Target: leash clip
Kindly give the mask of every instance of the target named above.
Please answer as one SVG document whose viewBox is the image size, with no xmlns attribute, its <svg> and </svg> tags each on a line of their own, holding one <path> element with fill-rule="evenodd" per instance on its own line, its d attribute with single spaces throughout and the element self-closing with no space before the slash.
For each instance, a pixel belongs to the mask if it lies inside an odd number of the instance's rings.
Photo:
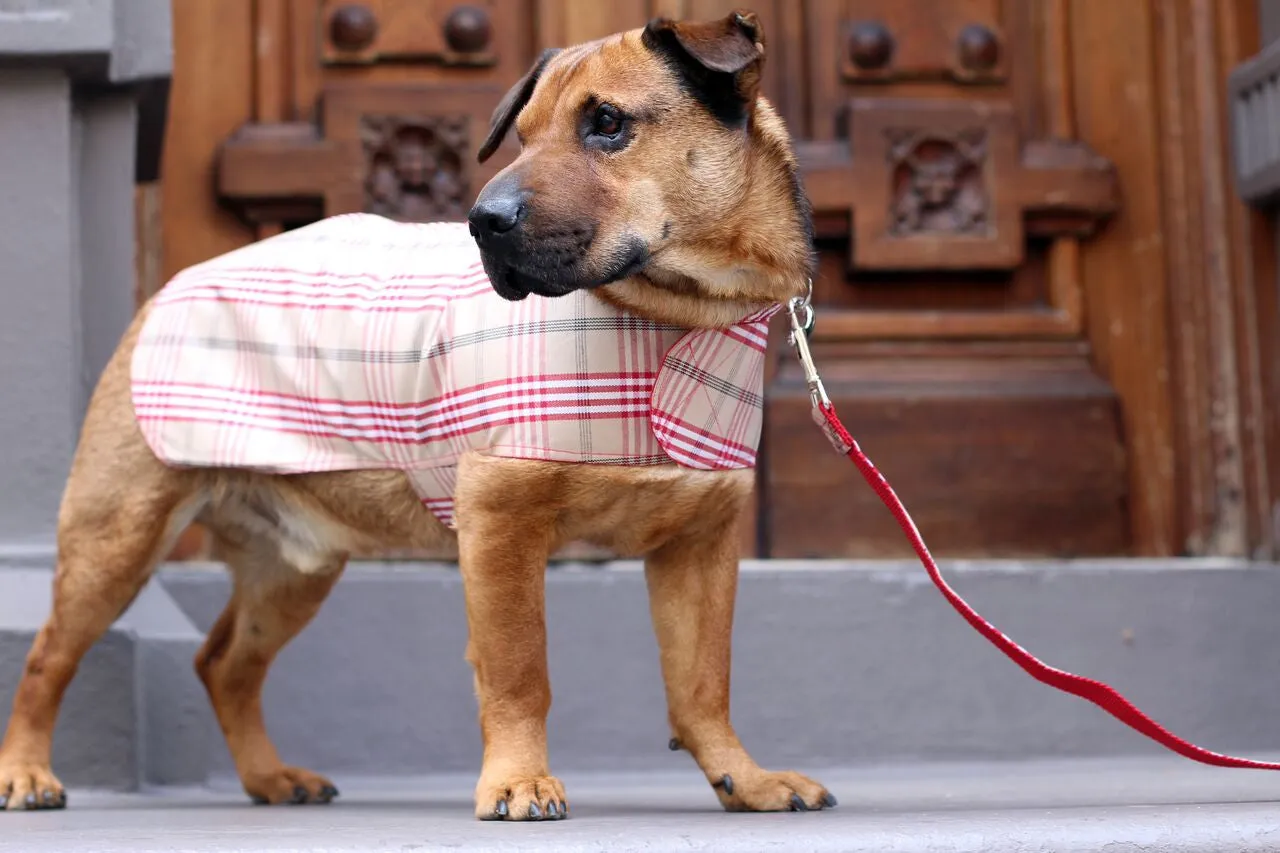
<svg viewBox="0 0 1280 853">
<path fill-rule="evenodd" d="M 808 341 L 815 325 L 815 315 L 812 303 L 812 282 L 810 278 L 806 282 L 806 291 L 804 295 L 790 299 L 786 305 L 791 328 L 787 340 L 794 348 L 801 364 L 814 408 L 830 407 L 830 402 L 813 360 Z"/>
<path fill-rule="evenodd" d="M 806 294 L 790 299 L 786 304 L 790 325 L 788 341 L 793 347 L 801 364 L 812 405 L 811 416 L 836 451 L 845 456 L 852 448 L 835 430 L 829 422 L 828 413 L 833 411 L 832 404 L 819 375 L 809 347 L 809 340 L 815 325 L 815 314 L 812 302 L 813 285 L 811 279 L 806 279 Z"/>
</svg>

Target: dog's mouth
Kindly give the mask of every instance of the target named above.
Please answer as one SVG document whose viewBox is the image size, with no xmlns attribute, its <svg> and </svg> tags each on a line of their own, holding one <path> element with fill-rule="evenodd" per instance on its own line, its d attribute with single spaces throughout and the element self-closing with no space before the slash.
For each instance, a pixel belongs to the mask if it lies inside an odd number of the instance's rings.
<svg viewBox="0 0 1280 853">
<path fill-rule="evenodd" d="M 642 271 L 648 260 L 648 251 L 642 242 L 636 241 L 626 247 L 625 252 L 601 274 L 585 277 L 572 274 L 573 270 L 559 268 L 552 271 L 536 268 L 528 268 L 518 262 L 504 262 L 482 255 L 485 268 L 495 292 L 508 301 L 520 301 L 531 295 L 554 298 L 580 290 L 594 289 L 632 276 Z"/>
<path fill-rule="evenodd" d="M 495 291 L 502 297 L 511 301 L 519 301 L 530 295 L 553 297 L 565 295 L 578 288 L 569 284 L 550 281 L 524 272 L 515 267 L 507 267 L 496 276 L 490 276 Z"/>
</svg>

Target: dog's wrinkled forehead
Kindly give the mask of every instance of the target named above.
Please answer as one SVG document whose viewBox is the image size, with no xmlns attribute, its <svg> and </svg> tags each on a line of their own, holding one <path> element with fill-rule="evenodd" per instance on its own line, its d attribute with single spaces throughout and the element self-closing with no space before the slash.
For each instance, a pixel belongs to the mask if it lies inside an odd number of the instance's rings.
<svg viewBox="0 0 1280 853">
<path fill-rule="evenodd" d="M 664 65 L 643 45 L 639 30 L 614 35 L 559 51 L 543 68 L 529 101 L 517 116 L 514 127 L 520 140 L 532 140 L 559 121 L 575 123 L 583 106 L 590 101 L 611 103 L 625 110 L 661 109 L 678 93 L 676 80 Z"/>
</svg>

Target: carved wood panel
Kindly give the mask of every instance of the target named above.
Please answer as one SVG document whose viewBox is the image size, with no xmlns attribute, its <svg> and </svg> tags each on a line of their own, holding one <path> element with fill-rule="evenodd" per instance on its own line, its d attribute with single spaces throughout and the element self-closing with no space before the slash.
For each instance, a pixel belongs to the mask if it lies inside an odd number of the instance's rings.
<svg viewBox="0 0 1280 853">
<path fill-rule="evenodd" d="M 381 85 L 332 84 L 323 94 L 323 125 L 304 123 L 250 124 L 239 129 L 222 147 L 217 171 L 219 196 L 252 222 L 307 222 L 324 215 L 357 212 L 377 213 L 406 221 L 462 220 L 480 187 L 510 159 L 511 144 L 483 165 L 475 162 L 474 150 L 487 131 L 490 114 L 502 92 L 497 86 Z"/>
<path fill-rule="evenodd" d="M 852 262 L 854 270 L 1013 269 L 1024 262 L 1026 253 L 1024 220 L 1031 218 L 1039 236 L 1087 235 L 1118 206 L 1112 165 L 1081 144 L 1063 140 L 1022 144 L 1013 107 L 1004 101 L 859 98 L 848 102 L 852 156 L 848 185 L 854 221 Z"/>
<path fill-rule="evenodd" d="M 470 115 L 462 114 L 392 114 L 363 114 L 359 126 L 363 158 L 365 211 L 401 221 L 459 220 L 465 218 L 472 190 L 467 161 L 476 143 Z"/>
</svg>

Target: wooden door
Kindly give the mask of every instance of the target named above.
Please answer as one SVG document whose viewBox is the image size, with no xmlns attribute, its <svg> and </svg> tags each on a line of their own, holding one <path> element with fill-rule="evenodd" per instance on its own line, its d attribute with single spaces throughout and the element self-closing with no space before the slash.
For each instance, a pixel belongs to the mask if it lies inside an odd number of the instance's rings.
<svg viewBox="0 0 1280 853">
<path fill-rule="evenodd" d="M 1256 48 L 1254 4 L 1208 0 L 810 0 L 806 4 L 808 123 L 802 150 L 823 243 L 816 353 L 844 419 L 901 493 L 935 550 L 949 556 L 1056 556 L 1274 553 L 1276 432 L 1266 438 L 1266 376 L 1276 365 L 1258 354 L 1253 306 L 1271 305 L 1261 340 L 1276 329 L 1265 229 L 1227 192 L 1223 78 L 1233 62 Z M 796 366 L 785 360 L 770 390 L 764 548 L 775 556 L 901 556 L 909 553 L 896 526 L 850 468 L 832 460 L 808 423 L 808 401 Z"/>
<path fill-rule="evenodd" d="M 1159 408 L 1159 387 L 1121 389 L 1104 367 L 1087 320 L 1089 291 L 1140 287 L 1139 272 L 1119 257 L 1103 265 L 1092 261 L 1105 242 L 1128 239 L 1116 221 L 1145 200 L 1120 191 L 1131 176 L 1082 137 L 1082 111 L 1098 107 L 1076 96 L 1097 94 L 1089 77 L 1113 72 L 1106 63 L 1074 64 L 1073 40 L 1081 20 L 1112 4 L 983 0 L 817 0 L 806 5 L 811 119 L 803 153 L 822 251 L 816 352 L 835 402 L 864 446 L 883 467 L 938 551 L 952 555 L 1078 555 L 1126 553 L 1155 496 L 1142 492 L 1151 461 L 1125 420 L 1126 411 L 1144 418 Z M 770 504 L 769 551 L 784 557 L 829 554 L 884 556 L 905 553 L 900 532 L 853 471 L 822 456 L 796 366 L 785 362 L 772 390 L 767 491 L 790 497 Z M 1158 372 L 1164 353 L 1136 345 L 1119 354 Z M 1112 323 L 1144 323 L 1119 303 L 1108 310 Z M 1119 92 L 1107 108 L 1121 108 Z"/>
<path fill-rule="evenodd" d="M 1221 80 L 1231 65 L 1257 47 L 1250 0 L 756 0 L 770 42 L 764 89 L 792 128 L 816 217 L 820 255 L 814 352 L 842 417 L 901 493 L 936 552 L 946 556 L 1058 556 L 1262 552 L 1274 542 L 1275 421 L 1266 421 L 1270 324 L 1250 311 L 1276 302 L 1258 295 L 1270 269 L 1260 223 L 1227 193 Z M 510 146 L 481 168 L 473 156 L 494 104 L 540 51 L 641 25 L 654 14 L 711 18 L 742 4 L 712 0 L 188 0 L 175 4 L 176 61 L 162 191 L 163 274 L 323 215 L 358 209 L 417 220 L 461 218 L 486 177 L 509 161 Z M 808 396 L 778 327 L 770 375 L 759 493 L 745 550 L 777 557 L 904 556 L 902 536 L 848 463 L 833 455 L 808 417 Z"/>
</svg>

